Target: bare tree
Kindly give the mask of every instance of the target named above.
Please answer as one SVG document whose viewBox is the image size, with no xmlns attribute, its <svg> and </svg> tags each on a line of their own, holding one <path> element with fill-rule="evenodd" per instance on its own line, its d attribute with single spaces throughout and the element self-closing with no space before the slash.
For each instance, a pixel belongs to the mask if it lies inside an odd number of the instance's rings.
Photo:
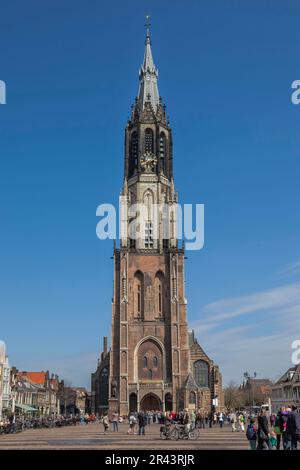
<svg viewBox="0 0 300 470">
<path fill-rule="evenodd" d="M 233 381 L 230 381 L 228 385 L 224 390 L 224 399 L 225 405 L 228 411 L 238 409 L 245 406 L 245 395 L 238 385 Z"/>
</svg>

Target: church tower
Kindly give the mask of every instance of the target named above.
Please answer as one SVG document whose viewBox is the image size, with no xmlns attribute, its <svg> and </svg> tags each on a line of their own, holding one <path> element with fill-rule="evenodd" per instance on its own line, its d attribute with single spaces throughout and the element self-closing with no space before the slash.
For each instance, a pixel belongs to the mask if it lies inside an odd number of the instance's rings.
<svg viewBox="0 0 300 470">
<path fill-rule="evenodd" d="M 114 248 L 114 285 L 112 315 L 111 346 L 105 357 L 106 382 L 109 368 L 108 399 L 110 413 L 117 409 L 122 415 L 141 410 L 177 410 L 186 407 L 199 407 L 205 398 L 209 409 L 215 394 L 215 384 L 220 380 L 218 371 L 188 330 L 187 320 L 184 275 L 184 247 L 179 245 L 176 233 L 176 219 L 177 197 L 174 186 L 172 132 L 158 89 L 158 71 L 154 63 L 151 47 L 150 26 L 148 23 L 145 44 L 144 60 L 139 73 L 139 91 L 125 129 L 124 185 L 121 200 L 121 235 L 120 246 Z M 96 396 L 101 387 L 101 362 L 97 372 L 93 374 L 92 387 Z M 196 375 L 194 363 L 198 361 L 200 366 Z"/>
</svg>

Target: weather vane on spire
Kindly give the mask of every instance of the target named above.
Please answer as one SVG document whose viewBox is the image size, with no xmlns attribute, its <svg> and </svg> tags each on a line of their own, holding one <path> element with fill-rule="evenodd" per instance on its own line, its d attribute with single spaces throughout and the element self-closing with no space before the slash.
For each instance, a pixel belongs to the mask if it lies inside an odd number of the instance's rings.
<svg viewBox="0 0 300 470">
<path fill-rule="evenodd" d="M 151 36 L 150 35 L 151 19 L 151 17 L 148 13 L 146 16 L 146 21 L 145 25 L 147 29 L 147 37 Z"/>
</svg>

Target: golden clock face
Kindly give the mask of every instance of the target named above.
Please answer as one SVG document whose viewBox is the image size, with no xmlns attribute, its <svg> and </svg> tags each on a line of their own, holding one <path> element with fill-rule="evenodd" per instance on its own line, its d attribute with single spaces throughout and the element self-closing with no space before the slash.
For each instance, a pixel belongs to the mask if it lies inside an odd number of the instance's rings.
<svg viewBox="0 0 300 470">
<path fill-rule="evenodd" d="M 141 164 L 142 168 L 146 171 L 154 171 L 155 166 L 157 163 L 157 159 L 155 155 L 150 153 L 145 153 L 147 154 L 144 154 L 141 160 Z"/>
</svg>

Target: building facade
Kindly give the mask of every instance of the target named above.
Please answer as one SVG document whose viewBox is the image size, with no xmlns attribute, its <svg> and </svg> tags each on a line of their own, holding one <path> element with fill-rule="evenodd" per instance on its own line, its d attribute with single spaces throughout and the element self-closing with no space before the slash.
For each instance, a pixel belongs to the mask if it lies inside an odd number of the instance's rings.
<svg viewBox="0 0 300 470">
<path fill-rule="evenodd" d="M 296 405 L 299 409 L 300 405 L 300 364 L 288 369 L 284 375 L 272 386 L 271 405 L 272 413 L 277 413 L 282 406 L 289 407 Z"/>
<path fill-rule="evenodd" d="M 39 416 L 43 416 L 54 417 L 60 414 L 60 397 L 59 380 L 58 376 L 53 374 L 50 376 L 49 371 L 30 372 L 24 371 L 20 371 L 13 366 L 11 373 L 11 378 L 13 402 L 13 410 L 20 414 L 23 414 L 29 412 L 34 413 Z"/>
<path fill-rule="evenodd" d="M 12 405 L 11 409 L 12 413 L 16 413 L 18 415 L 27 415 L 34 416 L 39 412 L 37 407 L 39 387 L 33 383 L 30 379 L 27 379 L 18 374 L 15 374 L 15 368 L 12 368 L 11 375 L 12 401 Z"/>
<path fill-rule="evenodd" d="M 210 410 L 217 397 L 219 407 L 223 406 L 222 380 L 219 369 L 205 353 L 192 333 L 188 331 L 185 289 L 185 255 L 184 244 L 180 246 L 177 237 L 177 208 L 178 200 L 173 177 L 173 150 L 172 131 L 166 113 L 166 108 L 159 95 L 157 82 L 158 74 L 152 55 L 149 27 L 146 34 L 144 61 L 139 74 L 139 91 L 125 130 L 124 184 L 121 200 L 121 236 L 120 247 L 114 247 L 114 284 L 110 351 L 105 347 L 96 372 L 92 376 L 92 399 L 95 413 L 105 408 L 112 412 L 117 409 L 123 416 L 134 410 L 178 410 L 186 407 Z"/>
<path fill-rule="evenodd" d="M 240 389 L 245 395 L 245 402 L 247 406 L 259 406 L 264 404 L 268 404 L 271 396 L 271 392 L 273 383 L 269 379 L 249 378 L 241 385 Z"/>
<path fill-rule="evenodd" d="M 6 415 L 10 412 L 11 404 L 11 392 L 10 373 L 11 369 L 9 363 L 8 357 L 6 353 L 5 343 L 0 341 L 0 418 Z"/>
<path fill-rule="evenodd" d="M 60 414 L 65 416 L 69 416 L 82 415 L 86 413 L 90 413 L 91 406 L 90 403 L 90 395 L 88 391 L 83 387 L 65 387 L 62 380 L 60 383 Z"/>
<path fill-rule="evenodd" d="M 98 361 L 96 372 L 92 373 L 91 380 L 91 408 L 92 412 L 100 415 L 104 413 L 108 409 L 109 389 L 109 362 L 110 354 L 108 350 L 107 341 L 107 337 L 103 337 L 103 347 L 101 355 Z"/>
</svg>

